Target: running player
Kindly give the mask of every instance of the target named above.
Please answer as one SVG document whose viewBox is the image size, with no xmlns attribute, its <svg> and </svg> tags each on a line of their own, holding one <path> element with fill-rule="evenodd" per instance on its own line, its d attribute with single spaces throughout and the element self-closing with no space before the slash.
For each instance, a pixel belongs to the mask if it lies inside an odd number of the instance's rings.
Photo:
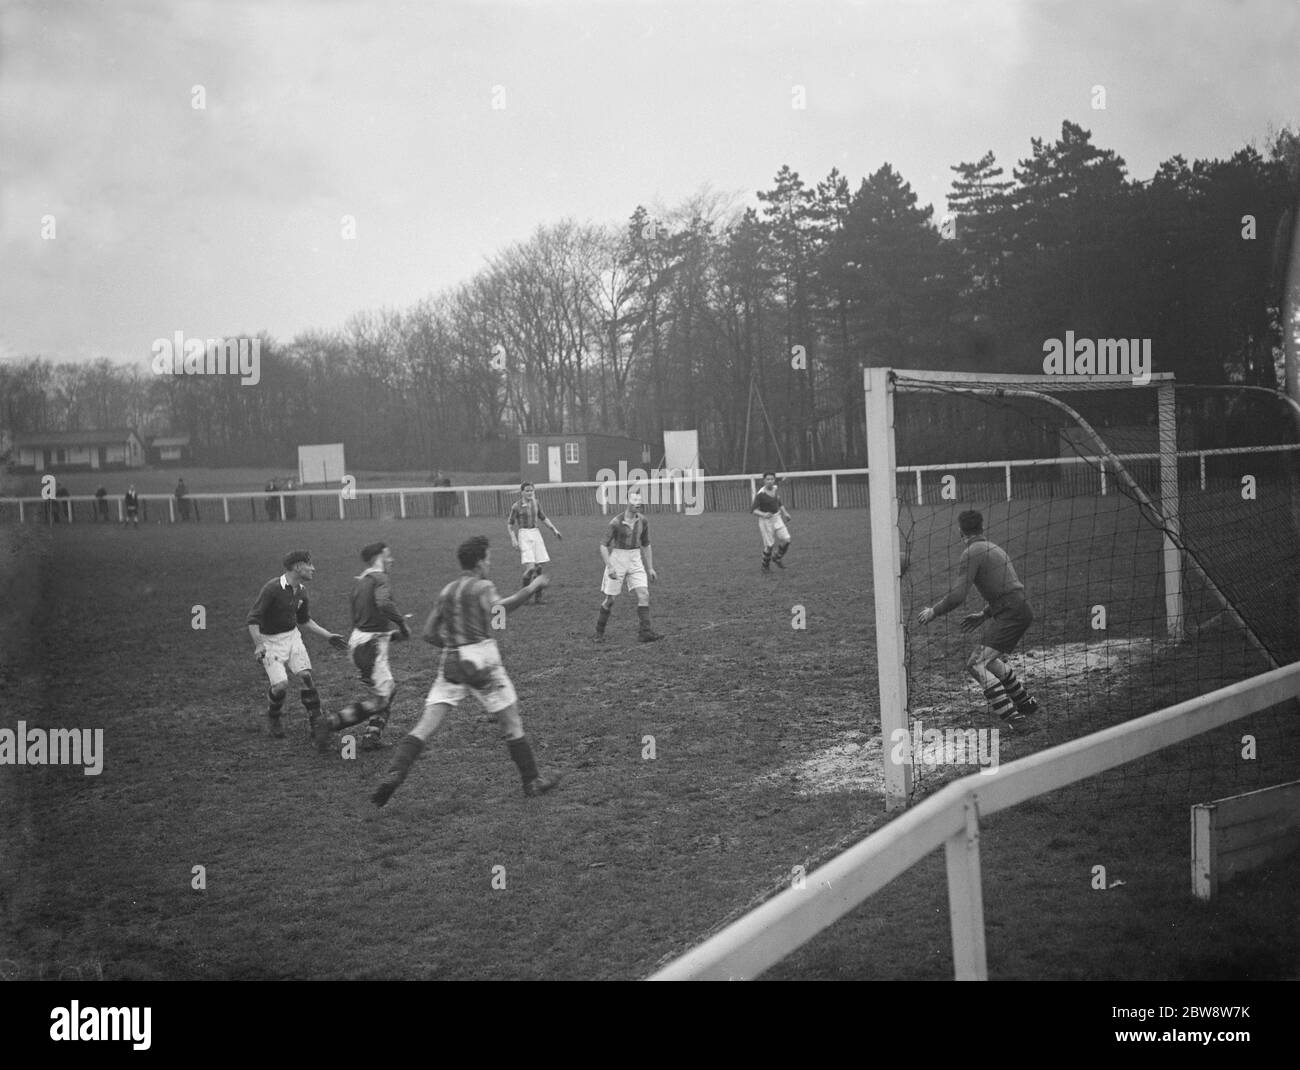
<svg viewBox="0 0 1300 1070">
<path fill-rule="evenodd" d="M 653 567 L 648 523 L 643 514 L 643 499 L 640 491 L 634 487 L 627 494 L 628 508 L 610 521 L 600 547 L 605 568 L 601 588 L 604 595 L 596 625 L 595 642 L 605 642 L 605 631 L 616 597 L 621 591 L 625 580 L 629 590 L 635 593 L 639 620 L 639 641 L 646 642 L 658 641 L 664 637 L 652 630 L 650 619 L 648 582 L 657 581 L 657 574 Z"/>
<path fill-rule="evenodd" d="M 423 630 L 423 639 L 442 650 L 438 674 L 426 700 L 422 717 L 398 745 L 392 763 L 371 798 L 375 806 L 383 807 L 399 787 L 446 714 L 471 693 L 487 711 L 497 716 L 512 759 L 520 771 L 525 796 L 532 797 L 549 791 L 559 783 L 559 777 L 541 775 L 521 722 L 516 692 L 504 668 L 491 625 L 498 608 L 507 613 L 521 605 L 550 581 L 546 575 L 536 576 L 526 588 L 502 599 L 488 578 L 491 565 L 488 539 L 480 534 L 463 542 L 456 552 L 464 574 L 443 588 Z"/>
<path fill-rule="evenodd" d="M 354 581 L 351 597 L 353 630 L 347 642 L 351 657 L 370 693 L 369 698 L 346 704 L 336 713 L 326 713 L 331 729 L 339 730 L 367 721 L 361 740 L 362 750 L 375 750 L 382 746 L 382 732 L 389 718 L 396 683 L 388 665 L 390 641 L 409 639 L 410 632 L 405 620 L 393 601 L 388 574 L 394 559 L 388 545 L 382 541 L 367 545 L 361 551 L 361 558 L 367 567 Z"/>
<path fill-rule="evenodd" d="M 770 573 L 770 563 L 774 561 L 780 569 L 785 567 L 782 560 L 790 545 L 790 536 L 785 522 L 791 518 L 782 504 L 776 488 L 776 476 L 774 472 L 764 472 L 763 485 L 757 493 L 751 506 L 751 512 L 759 518 L 759 529 L 763 544 L 762 570 Z"/>
<path fill-rule="evenodd" d="M 922 626 L 964 604 L 972 584 L 987 603 L 983 611 L 965 616 L 960 623 L 963 632 L 973 632 L 989 619 L 993 625 L 966 661 L 965 669 L 982 687 L 993 711 L 1010 726 L 1039 711 L 1038 703 L 1025 689 L 1003 658 L 1012 652 L 1034 619 L 1032 610 L 1024 596 L 1024 589 L 1005 551 L 984 536 L 982 514 L 974 510 L 962 512 L 958 518 L 964 548 L 958 565 L 956 579 L 948 594 L 936 605 L 923 609 L 917 617 Z"/>
<path fill-rule="evenodd" d="M 322 715 L 319 695 L 314 687 L 310 662 L 298 628 L 303 627 L 329 642 L 336 649 L 347 650 L 347 642 L 342 636 L 328 631 L 311 619 L 304 585 L 314 577 L 315 569 L 308 551 L 296 549 L 283 558 L 284 573 L 264 585 L 247 618 L 248 630 L 254 644 L 254 657 L 264 668 L 270 683 L 268 691 L 270 735 L 279 739 L 285 735 L 281 719 L 287 688 L 288 672 L 297 675 L 300 681 L 300 699 L 308 714 L 311 736 L 318 749 L 326 750 L 329 743 L 329 723 Z"/>
<path fill-rule="evenodd" d="M 543 574 L 543 566 L 550 560 L 537 524 L 538 520 L 545 523 L 559 540 L 562 535 L 543 511 L 536 498 L 535 485 L 531 482 L 523 482 L 521 486 L 521 497 L 512 507 L 508 520 L 508 530 L 513 548 L 520 551 L 523 574 L 521 587 L 527 587 L 536 576 Z M 534 600 L 536 604 L 542 604 L 542 590 L 538 588 Z"/>
</svg>

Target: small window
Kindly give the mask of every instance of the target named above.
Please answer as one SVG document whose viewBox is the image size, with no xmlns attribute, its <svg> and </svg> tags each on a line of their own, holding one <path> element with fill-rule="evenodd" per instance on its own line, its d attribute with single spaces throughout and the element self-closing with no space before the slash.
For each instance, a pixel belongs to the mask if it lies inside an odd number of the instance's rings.
<svg viewBox="0 0 1300 1070">
<path fill-rule="evenodd" d="M 527 464 L 536 464 L 540 463 L 540 451 L 539 444 L 535 443 L 527 443 Z"/>
<path fill-rule="evenodd" d="M 579 463 L 579 444 L 576 442 L 570 442 L 565 444 L 565 463 L 571 464 L 575 464 Z"/>
</svg>

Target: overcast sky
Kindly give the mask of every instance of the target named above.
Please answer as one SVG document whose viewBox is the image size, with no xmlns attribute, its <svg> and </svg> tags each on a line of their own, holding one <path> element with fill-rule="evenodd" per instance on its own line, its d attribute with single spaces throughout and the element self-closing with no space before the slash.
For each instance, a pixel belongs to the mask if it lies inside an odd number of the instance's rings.
<svg viewBox="0 0 1300 1070">
<path fill-rule="evenodd" d="M 707 186 L 747 206 L 787 163 L 811 186 L 837 166 L 853 185 L 888 161 L 940 215 L 955 165 L 993 149 L 1006 171 L 1030 153 L 1030 137 L 1054 140 L 1067 117 L 1093 131 L 1095 144 L 1116 150 L 1140 179 L 1170 156 L 1225 157 L 1277 126 L 1300 123 L 1300 5 L 1294 0 L 1033 3 L 1008 0 L 737 2 L 359 2 L 355 0 L 187 0 L 21 3 L 2 0 L 0 24 L 0 358 L 144 360 L 154 338 L 268 333 L 286 342 L 303 329 L 339 327 L 353 311 L 404 306 L 470 278 L 495 252 L 563 219 L 622 224 L 639 203 L 670 207 Z M 356 217 L 356 240 L 341 237 L 343 215 Z M 55 240 L 41 237 L 45 216 L 55 219 Z M 1105 87 L 1105 110 L 1092 107 L 1097 85 Z"/>
</svg>

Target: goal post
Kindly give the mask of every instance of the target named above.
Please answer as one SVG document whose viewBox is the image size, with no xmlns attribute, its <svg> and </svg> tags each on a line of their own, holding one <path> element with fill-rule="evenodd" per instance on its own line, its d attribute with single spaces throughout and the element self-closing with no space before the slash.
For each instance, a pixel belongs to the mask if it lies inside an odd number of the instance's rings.
<svg viewBox="0 0 1300 1070">
<path fill-rule="evenodd" d="M 1160 475 L 1160 502 L 1158 506 L 1129 475 L 1124 465 L 1087 420 L 1049 390 L 1060 391 L 1065 384 L 1059 376 L 919 371 L 877 367 L 864 369 L 871 533 L 882 748 L 886 810 L 906 806 L 912 792 L 912 763 L 894 761 L 895 751 L 887 742 L 907 735 L 909 717 L 905 627 L 901 585 L 904 560 L 900 545 L 894 405 L 895 392 L 943 392 L 1031 398 L 1061 410 L 1089 439 L 1102 463 L 1102 480 L 1108 469 L 1151 513 L 1162 534 L 1163 578 L 1166 632 L 1171 641 L 1183 638 L 1182 557 L 1178 543 L 1178 508 L 1177 435 L 1172 373 L 1155 373 L 1141 383 L 1125 375 L 1091 375 L 1085 384 L 1089 390 L 1154 388 L 1157 396 Z"/>
<path fill-rule="evenodd" d="M 967 728 L 992 714 L 963 707 L 965 694 L 982 710 L 998 687 L 968 679 L 959 650 L 973 646 L 952 627 L 921 629 L 908 618 L 948 588 L 957 550 L 956 509 L 987 509 L 995 543 L 1005 543 L 1036 615 L 1030 645 L 1011 655 L 1044 683 L 1053 732 L 1065 738 L 1147 712 L 1149 698 L 1173 680 L 1192 687 L 1218 672 L 1231 677 L 1237 657 L 1276 666 L 1280 661 L 1255 629 L 1256 617 L 1238 609 L 1233 559 L 1212 561 L 1230 569 L 1213 568 L 1185 538 L 1179 476 L 1179 409 L 1173 374 L 1066 377 L 867 368 L 864 373 L 872 564 L 885 805 L 890 811 L 909 804 L 923 771 L 910 751 L 889 746 L 924 724 Z M 1173 653 L 1220 618 L 1237 626 L 1223 642 L 1248 644 L 1246 655 L 1191 643 L 1183 654 Z M 1194 538 L 1203 541 L 1207 524 L 1229 530 L 1242 519 L 1225 498 L 1211 515 L 1198 497 Z M 1045 457 L 1053 451 L 1059 461 L 1019 468 L 1021 485 L 1012 502 L 1011 467 L 1020 456 Z M 975 470 L 994 466 L 1006 461 L 1006 485 L 981 482 Z M 922 448 L 953 459 L 953 466 L 911 463 Z M 943 396 L 900 403 L 899 396 Z"/>
<path fill-rule="evenodd" d="M 906 806 L 912 791 L 911 764 L 892 761 L 893 748 L 887 745 L 898 731 L 907 732 L 907 683 L 904 652 L 905 640 L 902 615 L 901 564 L 897 496 L 892 372 L 886 368 L 868 368 L 863 371 L 866 403 L 866 440 L 868 457 L 871 546 L 882 750 L 887 811 Z"/>
</svg>

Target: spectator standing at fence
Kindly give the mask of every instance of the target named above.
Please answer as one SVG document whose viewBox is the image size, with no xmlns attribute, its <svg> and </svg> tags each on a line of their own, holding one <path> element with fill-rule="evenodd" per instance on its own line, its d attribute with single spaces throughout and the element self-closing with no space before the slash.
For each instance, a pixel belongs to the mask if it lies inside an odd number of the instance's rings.
<svg viewBox="0 0 1300 1070">
<path fill-rule="evenodd" d="M 102 521 L 107 522 L 109 518 L 106 489 L 102 484 L 97 487 L 95 494 L 96 503 L 95 512 L 95 517 L 97 521 Z"/>
<path fill-rule="evenodd" d="M 133 483 L 128 488 L 123 500 L 125 516 L 124 523 L 130 522 L 134 528 L 138 528 L 139 518 L 139 496 Z"/>
<path fill-rule="evenodd" d="M 296 519 L 297 503 L 297 499 L 290 493 L 284 499 L 285 509 L 284 507 L 285 518 L 288 520 Z M 288 478 L 285 488 L 287 492 L 293 492 L 297 489 L 296 479 L 292 476 Z"/>
<path fill-rule="evenodd" d="M 72 522 L 72 504 L 70 500 L 70 493 L 65 485 L 56 484 L 56 501 L 55 520 L 63 519 L 70 523 Z"/>
<path fill-rule="evenodd" d="M 266 484 L 265 490 L 268 495 L 266 502 L 266 511 L 268 519 L 275 520 L 279 518 L 279 500 L 278 495 L 279 491 L 276 482 L 273 476 Z"/>
<path fill-rule="evenodd" d="M 440 489 L 435 493 L 435 516 L 450 516 L 454 510 L 454 500 L 452 494 Z M 452 484 L 450 479 L 440 470 L 434 473 L 433 484 L 435 488 L 450 488 Z"/>
<path fill-rule="evenodd" d="M 190 519 L 190 502 L 188 496 L 188 491 L 183 478 L 179 478 L 174 493 L 177 504 L 179 516 L 182 522 L 188 522 Z"/>
</svg>

